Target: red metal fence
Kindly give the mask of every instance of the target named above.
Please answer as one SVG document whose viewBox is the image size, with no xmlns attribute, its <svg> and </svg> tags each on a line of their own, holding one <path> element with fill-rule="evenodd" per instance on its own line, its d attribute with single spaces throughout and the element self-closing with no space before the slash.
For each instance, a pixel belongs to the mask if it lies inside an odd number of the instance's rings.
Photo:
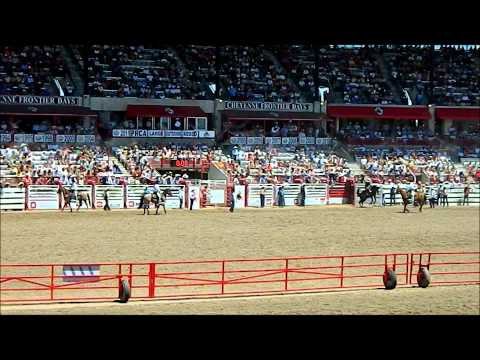
<svg viewBox="0 0 480 360">
<path fill-rule="evenodd" d="M 368 254 L 358 255 L 222 260 L 192 261 L 172 261 L 137 263 L 57 264 L 0 264 L 0 303 L 32 303 L 74 301 L 104 301 L 118 299 L 122 280 L 128 280 L 132 299 L 169 299 L 280 294 L 359 288 L 383 288 L 383 276 L 387 268 L 393 269 L 397 276 L 397 287 L 414 285 L 416 272 L 422 267 L 429 269 L 432 276 L 432 285 L 441 284 L 480 284 L 480 252 L 461 252 L 439 253 L 426 252 L 421 253 Z"/>
</svg>

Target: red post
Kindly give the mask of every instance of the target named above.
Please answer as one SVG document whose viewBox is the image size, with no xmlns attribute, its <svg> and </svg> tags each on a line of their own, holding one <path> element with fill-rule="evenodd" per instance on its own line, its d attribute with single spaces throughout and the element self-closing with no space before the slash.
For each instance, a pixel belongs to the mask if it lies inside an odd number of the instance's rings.
<svg viewBox="0 0 480 360">
<path fill-rule="evenodd" d="M 430 265 L 431 257 L 431 253 L 429 253 L 428 256 L 428 260 L 427 269 L 430 270 Z"/>
<path fill-rule="evenodd" d="M 133 281 L 132 276 L 132 269 L 133 265 L 131 263 L 129 266 L 129 285 L 130 289 L 132 289 L 132 285 Z"/>
<path fill-rule="evenodd" d="M 342 256 L 341 259 L 341 266 L 340 283 L 340 287 L 343 288 L 344 272 L 344 256 Z"/>
<path fill-rule="evenodd" d="M 119 297 L 120 297 L 122 286 L 122 282 L 121 284 L 122 278 L 122 266 L 120 263 L 118 266 L 118 285 Z"/>
<path fill-rule="evenodd" d="M 51 269 L 50 284 L 50 300 L 53 300 L 54 298 L 53 294 L 54 292 L 54 269 L 55 265 L 51 265 Z"/>
<path fill-rule="evenodd" d="M 221 293 L 223 296 L 224 292 L 224 288 L 225 272 L 225 262 L 223 259 L 222 264 L 222 272 L 221 289 Z"/>
<path fill-rule="evenodd" d="M 393 266 L 393 270 L 396 271 L 396 254 L 392 255 L 394 256 Z"/>
<path fill-rule="evenodd" d="M 288 288 L 288 259 L 289 258 L 285 259 L 285 283 L 284 290 L 287 290 Z"/>
<path fill-rule="evenodd" d="M 413 252 L 410 256 L 410 271 L 409 284 L 413 283 L 412 282 L 413 267 L 414 263 L 414 255 Z"/>
<path fill-rule="evenodd" d="M 155 265 L 154 263 L 150 263 L 149 266 L 149 275 L 148 273 L 149 279 L 149 286 L 148 288 L 149 294 L 148 296 L 152 298 L 153 297 L 155 296 Z"/>
<path fill-rule="evenodd" d="M 388 255 L 385 255 L 384 257 L 385 267 L 385 271 L 387 271 L 388 267 L 388 263 L 387 259 Z"/>
</svg>

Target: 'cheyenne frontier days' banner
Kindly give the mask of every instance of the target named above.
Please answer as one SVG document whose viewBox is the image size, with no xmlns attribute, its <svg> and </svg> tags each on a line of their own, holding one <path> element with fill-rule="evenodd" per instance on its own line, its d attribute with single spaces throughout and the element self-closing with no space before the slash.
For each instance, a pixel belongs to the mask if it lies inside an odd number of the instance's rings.
<svg viewBox="0 0 480 360">
<path fill-rule="evenodd" d="M 313 112 L 314 107 L 312 103 L 281 103 L 263 102 L 241 101 L 225 101 L 225 110 L 234 110 L 257 111 L 262 111 L 301 112 Z"/>
<path fill-rule="evenodd" d="M 48 96 L 10 95 L 0 95 L 0 104 L 11 105 L 62 105 L 77 106 L 81 106 L 81 97 L 70 97 Z"/>
</svg>

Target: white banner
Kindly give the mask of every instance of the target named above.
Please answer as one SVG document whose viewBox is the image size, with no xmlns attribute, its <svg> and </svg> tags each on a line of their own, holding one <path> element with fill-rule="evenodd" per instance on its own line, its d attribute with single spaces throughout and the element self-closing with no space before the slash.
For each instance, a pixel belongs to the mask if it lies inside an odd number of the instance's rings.
<svg viewBox="0 0 480 360">
<path fill-rule="evenodd" d="M 53 138 L 53 134 L 35 134 L 34 137 L 34 142 L 53 142 L 54 136 Z"/>
<path fill-rule="evenodd" d="M 235 145 L 245 145 L 247 142 L 247 138 L 245 137 L 231 137 L 230 140 L 230 144 Z"/>
<path fill-rule="evenodd" d="M 10 134 L 0 134 L 0 143 L 8 143 L 12 142 L 12 135 Z"/>
<path fill-rule="evenodd" d="M 75 143 L 76 141 L 76 136 L 74 135 L 66 135 L 58 134 L 60 135 L 56 135 L 56 142 L 59 143 Z"/>
<path fill-rule="evenodd" d="M 32 134 L 15 134 L 14 137 L 14 142 L 19 143 L 30 143 L 34 142 L 34 135 Z"/>
<path fill-rule="evenodd" d="M 215 138 L 215 131 L 199 130 L 198 133 L 198 137 L 201 138 Z"/>
<path fill-rule="evenodd" d="M 263 137 L 247 137 L 247 145 L 262 145 L 263 143 Z"/>
<path fill-rule="evenodd" d="M 76 140 L 79 143 L 95 143 L 95 135 L 77 135 Z"/>
<path fill-rule="evenodd" d="M 313 103 L 280 103 L 266 102 L 244 101 L 225 101 L 225 110 L 237 110 L 252 111 L 285 112 L 313 112 Z"/>
<path fill-rule="evenodd" d="M 137 129 L 133 130 L 119 129 L 113 129 L 112 134 L 113 137 L 140 137 L 145 138 L 149 137 L 156 138 L 170 137 L 191 138 L 199 138 L 199 130 L 147 130 Z M 203 137 L 208 137 L 204 135 L 210 136 L 212 132 L 204 131 L 202 133 Z M 213 136 L 214 138 L 214 131 Z"/>
</svg>

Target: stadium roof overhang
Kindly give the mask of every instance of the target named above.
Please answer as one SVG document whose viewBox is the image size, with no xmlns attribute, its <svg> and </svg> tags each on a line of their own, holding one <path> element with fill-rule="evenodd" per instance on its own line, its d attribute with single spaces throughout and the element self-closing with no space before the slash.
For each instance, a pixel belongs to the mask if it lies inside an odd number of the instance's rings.
<svg viewBox="0 0 480 360">
<path fill-rule="evenodd" d="M 467 120 L 480 121 L 480 107 L 436 107 L 435 114 L 437 119 L 460 120 Z"/>
<path fill-rule="evenodd" d="M 327 114 L 329 117 L 340 118 L 371 119 L 383 119 L 390 120 L 394 119 L 415 120 L 430 120 L 431 115 L 427 106 L 414 106 L 370 105 L 361 105 L 339 104 L 327 105 Z"/>
<path fill-rule="evenodd" d="M 25 105 L 0 105 L 0 115 L 27 116 L 51 116 L 74 117 L 80 117 L 78 116 L 87 117 L 98 117 L 97 113 L 87 108 L 74 106 L 49 106 L 41 105 L 43 106 Z"/>
<path fill-rule="evenodd" d="M 228 111 L 229 110 L 221 112 L 228 120 L 237 121 L 249 121 L 264 120 L 271 121 L 284 120 L 303 121 L 307 121 L 322 120 L 326 118 L 318 113 L 308 113 L 286 112 L 256 112 L 234 111 Z"/>
<path fill-rule="evenodd" d="M 145 105 L 127 105 L 127 117 L 131 118 L 142 117 L 206 117 L 207 115 L 200 107 L 196 106 L 167 106 Z"/>
</svg>

